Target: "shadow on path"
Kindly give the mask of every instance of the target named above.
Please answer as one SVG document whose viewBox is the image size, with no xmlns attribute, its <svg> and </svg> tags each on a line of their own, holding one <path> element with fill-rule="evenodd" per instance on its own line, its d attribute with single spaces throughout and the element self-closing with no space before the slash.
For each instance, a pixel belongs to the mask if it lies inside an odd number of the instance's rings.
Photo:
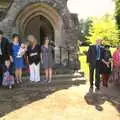
<svg viewBox="0 0 120 120">
<path fill-rule="evenodd" d="M 94 108 L 98 111 L 103 111 L 104 109 L 102 106 L 106 101 L 110 103 L 116 108 L 119 113 L 120 113 L 120 91 L 119 93 L 120 89 L 120 88 L 113 85 L 111 86 L 107 89 L 108 88 L 101 88 L 101 94 L 94 92 L 92 93 L 88 92 L 84 97 L 88 105 L 92 105 L 96 107 Z"/>
<path fill-rule="evenodd" d="M 35 84 L 32 84 L 27 81 L 25 83 L 19 86 L 14 86 L 16 87 L 12 90 L 4 89 L 5 88 L 0 88 L 0 117 L 2 117 L 9 113 L 18 109 L 32 103 L 33 102 L 46 98 L 47 96 L 57 91 L 70 88 L 71 87 L 74 85 L 74 86 L 78 86 L 80 85 L 80 81 L 68 82 L 58 82 L 54 84 L 53 83 L 51 84 L 43 84 L 39 83 Z"/>
</svg>

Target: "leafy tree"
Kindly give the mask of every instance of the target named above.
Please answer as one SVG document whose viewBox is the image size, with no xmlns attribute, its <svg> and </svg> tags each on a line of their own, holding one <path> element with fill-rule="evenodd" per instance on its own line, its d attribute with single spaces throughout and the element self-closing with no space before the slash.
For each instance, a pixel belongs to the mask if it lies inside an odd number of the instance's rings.
<svg viewBox="0 0 120 120">
<path fill-rule="evenodd" d="M 87 20 L 81 19 L 80 22 L 79 26 L 80 30 L 80 39 L 83 43 L 83 45 L 89 45 L 91 43 L 87 40 L 86 36 L 90 35 L 89 34 L 89 29 L 91 25 L 92 22 L 90 18 L 85 19 Z"/>
<path fill-rule="evenodd" d="M 99 38 L 104 40 L 105 44 L 108 44 L 112 46 L 116 46 L 120 41 L 119 40 L 118 34 L 119 36 L 119 32 L 117 28 L 116 22 L 114 18 L 114 16 L 110 15 L 106 15 L 100 18 L 101 19 L 96 18 L 92 18 L 92 24 L 89 30 L 89 36 L 88 34 L 87 39 L 93 43 L 94 44 L 97 38 L 98 40 Z"/>
<path fill-rule="evenodd" d="M 120 0 L 114 0 L 116 5 L 116 7 L 115 16 L 118 28 L 120 30 Z M 119 32 L 119 39 L 120 37 L 120 31 Z"/>
</svg>

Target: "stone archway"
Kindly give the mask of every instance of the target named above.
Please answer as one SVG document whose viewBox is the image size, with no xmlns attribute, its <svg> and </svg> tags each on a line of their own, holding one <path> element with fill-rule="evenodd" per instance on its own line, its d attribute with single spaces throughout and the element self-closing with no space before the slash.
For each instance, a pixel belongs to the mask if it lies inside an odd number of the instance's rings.
<svg viewBox="0 0 120 120">
<path fill-rule="evenodd" d="M 33 3 L 24 7 L 24 9 L 20 11 L 16 18 L 15 24 L 16 22 L 16 32 L 17 30 L 20 34 L 22 38 L 23 37 L 27 36 L 27 34 L 32 33 L 36 35 L 36 36 L 39 40 L 43 39 L 44 35 L 42 34 L 48 35 L 49 39 L 55 42 L 55 45 L 58 46 L 62 45 L 64 41 L 62 39 L 62 25 L 63 23 L 61 18 L 56 10 L 49 5 L 45 3 L 41 3 L 37 2 L 39 3 Z M 57 63 L 59 56 L 59 51 L 55 50 L 55 60 Z M 41 32 L 41 36 L 40 34 Z"/>
<path fill-rule="evenodd" d="M 57 46 L 55 50 L 55 62 L 60 64 L 60 54 L 62 50 L 62 59 L 61 61 L 65 61 L 63 60 L 67 59 L 67 49 L 65 48 L 70 48 L 72 52 L 71 57 L 72 60 L 76 59 L 75 55 L 77 50 L 77 41 L 79 38 L 79 28 L 77 14 L 71 14 L 68 9 L 67 4 L 67 0 L 11 0 L 13 1 L 9 8 L 10 9 L 5 10 L 8 12 L 6 14 L 0 22 L 0 27 L 9 38 L 11 37 L 11 33 L 17 32 L 17 34 L 18 32 L 24 41 L 25 39 L 27 34 L 26 29 L 29 31 L 30 31 L 30 27 L 28 30 L 28 26 L 31 26 L 30 23 L 32 21 L 31 25 L 32 24 L 37 20 L 34 20 L 39 18 L 39 16 L 45 17 L 44 18 L 50 23 L 48 26 L 53 26 L 49 28 L 50 31 L 50 28 L 53 28 L 53 33 L 50 33 L 50 34 L 54 36 L 55 37 L 50 39 L 54 40 L 56 46 Z M 45 27 L 46 25 L 40 27 L 39 22 L 33 26 L 35 27 L 33 28 L 40 28 L 36 31 L 40 31 L 42 37 L 43 35 L 44 37 L 45 30 L 48 29 L 48 27 Z M 64 49 L 60 50 L 61 46 Z M 49 32 L 48 30 L 47 33 L 49 33 Z M 40 39 L 40 37 L 37 38 Z"/>
<path fill-rule="evenodd" d="M 21 11 L 20 12 L 16 18 L 16 24 L 17 28 L 16 26 L 17 30 L 15 31 L 18 31 L 21 35 L 23 38 L 26 34 L 26 32 L 25 32 L 28 25 L 31 21 L 35 19 L 39 19 L 39 20 L 41 19 L 36 17 L 41 16 L 41 18 L 48 22 L 49 22 L 50 26 L 52 26 L 54 30 L 54 37 L 56 44 L 58 44 L 59 45 L 62 41 L 61 42 L 62 38 L 61 40 L 62 35 L 61 37 L 62 31 L 62 22 L 61 18 L 55 9 L 48 5 L 49 4 L 41 3 L 35 3 L 25 6 L 25 8 Z M 35 28 L 39 26 L 40 23 L 38 22 L 39 23 L 34 26 Z"/>
<path fill-rule="evenodd" d="M 45 16 L 40 15 L 38 16 L 37 16 L 30 20 L 25 29 L 24 34 L 26 37 L 28 34 L 32 34 L 36 36 L 39 44 L 42 45 L 43 43 L 44 37 L 47 36 L 49 37 L 50 41 L 54 41 L 54 36 L 55 38 L 54 34 L 54 30 L 55 31 L 52 25 L 49 21 L 50 20 L 46 20 L 48 19 L 44 17 Z"/>
</svg>

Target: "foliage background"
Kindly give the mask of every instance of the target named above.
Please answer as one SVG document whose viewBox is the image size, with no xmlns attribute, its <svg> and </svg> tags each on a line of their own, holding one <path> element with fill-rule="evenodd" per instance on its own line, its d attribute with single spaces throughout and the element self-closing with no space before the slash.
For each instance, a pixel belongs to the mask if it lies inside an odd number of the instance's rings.
<svg viewBox="0 0 120 120">
<path fill-rule="evenodd" d="M 89 30 L 89 35 L 87 37 L 88 41 L 91 41 L 92 44 L 94 44 L 97 38 L 98 40 L 99 38 L 104 40 L 104 44 L 107 44 L 114 47 L 114 46 L 118 45 L 120 41 L 119 38 L 119 31 L 117 26 L 116 21 L 113 15 L 106 15 L 104 16 L 99 19 L 94 17 L 93 19 L 92 17 L 92 24 Z"/>
</svg>

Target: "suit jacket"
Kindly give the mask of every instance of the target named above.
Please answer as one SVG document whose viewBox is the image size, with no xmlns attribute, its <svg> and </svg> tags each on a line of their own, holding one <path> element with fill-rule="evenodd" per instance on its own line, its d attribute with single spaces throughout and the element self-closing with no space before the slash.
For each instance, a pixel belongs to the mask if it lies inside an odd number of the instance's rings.
<svg viewBox="0 0 120 120">
<path fill-rule="evenodd" d="M 34 63 L 37 65 L 40 61 L 40 46 L 37 44 L 33 50 L 32 47 L 33 46 L 28 46 L 28 50 L 27 50 L 26 54 L 28 57 L 29 63 L 30 65 Z"/>
<path fill-rule="evenodd" d="M 88 50 L 87 55 L 87 63 L 89 63 L 93 68 L 96 64 L 97 59 L 96 58 L 97 54 L 96 45 L 91 45 Z M 101 46 L 100 49 L 100 62 L 102 58 L 102 56 L 101 55 L 103 51 L 104 48 Z"/>
<path fill-rule="evenodd" d="M 9 57 L 9 40 L 6 38 L 4 36 L 1 42 L 1 46 L 2 54 L 2 60 L 0 60 L 4 62 L 6 59 L 10 58 Z"/>
</svg>

